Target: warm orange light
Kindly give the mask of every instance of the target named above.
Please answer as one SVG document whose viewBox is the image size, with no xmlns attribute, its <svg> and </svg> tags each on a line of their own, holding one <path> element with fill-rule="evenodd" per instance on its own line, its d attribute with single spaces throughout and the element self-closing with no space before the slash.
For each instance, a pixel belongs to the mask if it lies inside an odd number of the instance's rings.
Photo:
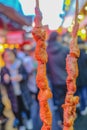
<svg viewBox="0 0 87 130">
<path fill-rule="evenodd" d="M 0 45 L 0 53 L 3 53 L 4 51 L 4 47 L 1 43 Z"/>
<path fill-rule="evenodd" d="M 15 47 L 16 48 L 18 49 L 19 48 L 19 44 L 16 44 Z"/>
<path fill-rule="evenodd" d="M 11 44 L 9 47 L 10 49 L 14 49 L 14 44 Z"/>
<path fill-rule="evenodd" d="M 8 48 L 8 44 L 4 44 L 4 47 L 5 49 Z"/>
<path fill-rule="evenodd" d="M 85 6 L 85 10 L 87 11 L 87 6 Z"/>
</svg>

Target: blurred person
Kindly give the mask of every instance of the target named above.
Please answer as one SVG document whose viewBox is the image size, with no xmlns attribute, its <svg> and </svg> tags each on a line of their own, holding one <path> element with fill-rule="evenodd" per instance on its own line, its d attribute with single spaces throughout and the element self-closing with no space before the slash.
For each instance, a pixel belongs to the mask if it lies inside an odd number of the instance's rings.
<svg viewBox="0 0 87 130">
<path fill-rule="evenodd" d="M 79 71 L 79 75 L 77 81 L 77 87 L 78 85 L 77 93 L 80 98 L 80 114 L 84 116 L 85 115 L 87 115 L 87 50 L 85 48 L 85 43 L 79 38 L 78 40 L 80 48 L 80 56 L 78 61 Z"/>
<path fill-rule="evenodd" d="M 64 46 L 70 47 L 68 46 L 70 46 L 71 36 L 69 32 L 68 32 L 64 34 L 63 37 L 63 41 L 62 41 Z"/>
<path fill-rule="evenodd" d="M 22 62 L 24 67 L 26 70 L 28 74 L 28 83 L 27 85 L 32 97 L 32 102 L 33 100 L 30 113 L 31 117 L 31 124 L 33 124 L 33 130 L 40 130 L 41 128 L 42 123 L 41 122 L 39 114 L 39 105 L 37 97 L 38 93 L 38 89 L 36 85 L 36 76 L 37 66 L 37 62 L 36 62 L 34 53 L 35 51 L 35 47 L 34 47 L 30 44 L 26 44 L 20 49 L 22 50 L 16 50 L 17 54 L 17 56 L 20 60 L 21 59 Z M 21 53 L 22 55 L 22 56 L 20 55 Z M 37 123 L 36 121 L 37 119 Z"/>
<path fill-rule="evenodd" d="M 4 66 L 1 70 L 1 79 L 2 83 L 6 88 L 8 95 L 9 98 L 11 102 L 13 112 L 16 118 L 13 125 L 15 127 L 19 127 L 19 130 L 25 130 L 25 129 L 22 118 L 22 113 L 25 112 L 27 116 L 28 121 L 30 118 L 30 110 L 31 102 L 32 102 L 30 94 L 27 87 L 27 79 L 28 75 L 20 60 L 19 61 L 16 57 L 16 53 L 15 55 L 14 51 L 10 50 L 11 49 L 6 49 L 2 56 L 5 62 L 5 68 Z"/>
<path fill-rule="evenodd" d="M 4 114 L 4 104 L 2 102 L 2 96 L 0 91 L 0 125 L 3 124 L 5 124 L 6 123 L 8 119 L 7 118 Z M 0 86 L 1 88 L 1 84 Z"/>
<path fill-rule="evenodd" d="M 18 49 L 14 49 L 14 52 L 16 53 L 18 60 L 19 58 L 22 62 L 24 60 L 25 54 L 22 50 Z"/>
<path fill-rule="evenodd" d="M 36 84 L 36 76 L 37 64 L 33 56 L 33 53 L 35 48 L 30 47 L 32 48 L 28 47 L 31 49 L 26 50 L 28 49 L 24 49 L 25 55 L 25 57 L 23 61 L 23 64 L 28 74 L 29 74 L 28 79 L 28 87 L 31 93 L 37 95 L 38 90 Z"/>
<path fill-rule="evenodd" d="M 3 124 L 5 124 L 6 123 L 8 119 L 4 114 L 4 109 L 5 107 L 2 101 L 2 95 L 1 91 L 2 87 L 1 80 L 0 82 L 0 125 Z M 1 72 L 0 74 L 0 80 L 1 78 Z"/>
<path fill-rule="evenodd" d="M 34 56 L 35 48 L 35 47 L 30 46 L 32 45 L 27 45 L 27 48 L 25 44 L 24 50 L 23 48 L 25 55 L 25 57 L 23 61 L 23 64 L 28 74 L 28 87 L 30 92 L 32 96 L 33 101 L 31 109 L 31 116 L 33 123 L 33 130 L 40 130 L 41 128 L 42 123 L 41 122 L 39 115 L 39 104 L 37 98 L 38 93 L 38 89 L 36 85 L 36 75 L 37 67 L 37 63 Z M 37 119 L 37 123 L 36 121 Z"/>
<path fill-rule="evenodd" d="M 56 122 L 57 120 L 60 127 L 60 129 L 62 129 L 61 126 L 62 128 L 63 117 L 63 113 L 62 104 L 64 104 L 65 97 L 66 93 L 66 79 L 67 75 L 65 67 L 66 67 L 66 57 L 69 52 L 69 49 L 66 47 L 61 44 L 63 43 L 61 43 L 59 38 L 60 38 L 57 32 L 52 32 L 49 37 L 48 42 L 47 50 L 48 56 L 48 62 L 47 67 L 48 75 L 50 79 L 52 84 L 53 100 L 54 104 L 56 107 L 55 113 L 57 114 L 55 114 L 56 118 Z"/>
</svg>

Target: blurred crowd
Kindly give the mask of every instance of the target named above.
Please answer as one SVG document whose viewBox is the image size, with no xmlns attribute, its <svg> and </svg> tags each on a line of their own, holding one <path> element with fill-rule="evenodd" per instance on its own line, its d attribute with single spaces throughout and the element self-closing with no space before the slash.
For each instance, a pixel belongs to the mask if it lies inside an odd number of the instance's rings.
<svg viewBox="0 0 87 130">
<path fill-rule="evenodd" d="M 5 89 L 6 92 L 11 105 L 11 109 L 14 116 L 13 125 L 12 123 L 13 128 L 17 128 L 19 130 L 40 130 L 42 125 L 42 123 L 40 119 L 39 113 L 40 107 L 39 109 L 38 94 L 39 90 L 36 84 L 37 62 L 35 58 L 35 47 L 33 47 L 29 49 L 29 50 L 25 48 L 17 49 L 14 48 L 13 50 L 9 49 L 6 49 L 2 55 L 5 65 L 1 68 L 0 73 L 1 80 L 0 81 L 0 126 L 3 127 L 2 130 L 5 130 L 5 125 L 9 120 L 9 118 L 4 114 L 5 106 L 2 99 L 3 97 L 3 90 Z M 64 104 L 64 102 L 67 90 L 66 83 L 67 72 L 66 71 L 66 57 L 69 52 L 69 45 L 71 40 L 71 36 L 68 33 L 62 36 L 60 35 L 56 32 L 52 32 L 49 36 L 46 43 L 47 45 L 48 61 L 47 66 L 47 75 L 49 83 L 50 89 L 51 89 L 53 94 L 53 98 L 48 101 L 52 112 L 53 117 L 52 130 L 62 130 L 63 126 L 63 113 L 62 104 Z M 79 69 L 79 76 L 77 80 L 77 89 L 76 96 L 77 94 L 80 98 L 80 102 L 77 106 L 77 118 L 80 115 L 84 116 L 87 115 L 87 51 L 86 42 L 82 41 L 79 37 L 78 39 L 78 43 L 81 51 L 80 57 L 78 61 Z"/>
</svg>

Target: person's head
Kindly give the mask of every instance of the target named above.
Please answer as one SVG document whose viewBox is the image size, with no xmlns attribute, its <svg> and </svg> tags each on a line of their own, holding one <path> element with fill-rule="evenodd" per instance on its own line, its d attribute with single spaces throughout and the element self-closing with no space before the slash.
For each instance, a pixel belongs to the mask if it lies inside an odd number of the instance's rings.
<svg viewBox="0 0 87 130">
<path fill-rule="evenodd" d="M 58 33 L 55 31 L 51 33 L 48 39 L 48 43 L 57 41 L 58 39 Z"/>
<path fill-rule="evenodd" d="M 16 55 L 14 51 L 9 49 L 6 49 L 2 55 L 3 59 L 5 62 L 6 63 L 13 63 L 15 61 Z"/>
</svg>

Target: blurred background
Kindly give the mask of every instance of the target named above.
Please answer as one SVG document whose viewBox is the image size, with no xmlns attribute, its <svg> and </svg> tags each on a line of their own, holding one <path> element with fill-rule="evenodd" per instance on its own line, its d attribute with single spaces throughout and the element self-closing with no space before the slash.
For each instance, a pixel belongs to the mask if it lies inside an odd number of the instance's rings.
<svg viewBox="0 0 87 130">
<path fill-rule="evenodd" d="M 32 33 L 33 28 L 35 25 L 34 21 L 35 13 L 35 0 L 0 0 L 0 130 L 40 130 L 42 125 L 39 115 L 39 105 L 37 96 L 39 91 L 37 87 L 35 77 L 36 79 L 37 66 L 37 62 L 35 58 L 35 51 L 36 43 L 33 38 Z M 43 21 L 44 28 L 47 33 L 46 40 L 48 57 L 47 70 L 47 75 L 50 87 L 52 91 L 53 95 L 53 99 L 49 100 L 49 103 L 53 116 L 52 130 L 62 130 L 63 126 L 62 121 L 63 123 L 63 112 L 61 106 L 64 102 L 66 91 L 66 80 L 67 74 L 65 68 L 65 61 L 66 57 L 69 52 L 69 47 L 72 37 L 71 35 L 74 23 L 74 19 L 75 9 L 76 0 L 39 0 L 40 4 L 40 8 L 42 12 L 43 16 Z M 77 91 L 75 95 L 77 95 L 80 97 L 80 101 L 77 107 L 77 113 L 76 117 L 75 126 L 74 125 L 75 130 L 87 130 L 87 122 L 86 124 L 87 118 L 87 0 L 79 0 L 79 9 L 78 20 L 79 24 L 78 37 L 78 41 L 79 47 L 81 51 L 80 57 L 78 61 L 79 69 L 79 76 L 77 80 Z"/>
</svg>

